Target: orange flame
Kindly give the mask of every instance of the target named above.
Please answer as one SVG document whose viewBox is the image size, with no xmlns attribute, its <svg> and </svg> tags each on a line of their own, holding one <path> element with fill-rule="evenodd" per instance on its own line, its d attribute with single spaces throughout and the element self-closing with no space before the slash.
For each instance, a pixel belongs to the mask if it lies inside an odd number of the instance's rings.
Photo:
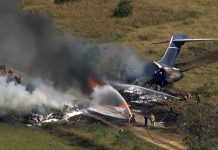
<svg viewBox="0 0 218 150">
<path fill-rule="evenodd" d="M 124 109 L 132 106 L 128 104 L 127 105 L 124 103 L 122 103 L 118 106 L 121 108 L 125 108 Z"/>
<path fill-rule="evenodd" d="M 93 89 L 94 89 L 98 87 L 100 87 L 100 85 L 90 76 L 87 77 L 88 85 Z"/>
</svg>

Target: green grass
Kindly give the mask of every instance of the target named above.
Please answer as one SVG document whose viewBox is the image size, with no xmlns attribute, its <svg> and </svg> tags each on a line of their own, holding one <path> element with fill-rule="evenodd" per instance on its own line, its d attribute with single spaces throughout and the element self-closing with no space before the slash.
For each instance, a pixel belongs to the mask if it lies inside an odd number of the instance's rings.
<svg viewBox="0 0 218 150">
<path fill-rule="evenodd" d="M 18 125 L 0 124 L 0 134 L 1 132 L 0 141 L 0 149 L 3 150 L 31 150 L 58 150 L 82 150 L 85 148 L 78 146 L 73 146 L 66 144 L 63 140 L 48 133 L 40 129 L 34 128 L 29 128 L 23 125 Z"/>
<path fill-rule="evenodd" d="M 99 123 L 85 122 L 81 122 L 77 124 L 49 124 L 43 127 L 43 129 L 39 128 L 31 127 L 27 127 L 21 124 L 6 124 L 0 123 L 0 134 L 1 132 L 0 141 L 0 150 L 10 150 L 14 149 L 19 150 L 36 150 L 40 149 L 45 150 L 76 150 L 95 149 L 100 150 L 105 149 L 118 149 L 122 148 L 126 150 L 131 150 L 138 146 L 142 149 L 151 150 L 161 150 L 156 146 L 154 146 L 135 136 L 134 135 L 132 140 L 138 141 L 137 145 L 127 138 L 122 139 L 125 145 L 116 144 L 116 137 L 119 133 L 119 130 Z"/>
<path fill-rule="evenodd" d="M 218 63 L 213 63 L 215 64 L 211 64 L 203 66 L 200 67 L 189 71 L 185 73 L 185 77 L 181 80 L 175 83 L 174 86 L 176 88 L 181 89 L 185 89 L 190 92 L 191 91 L 195 90 L 203 86 L 204 84 L 209 83 L 212 81 L 214 82 L 214 84 L 218 86 L 218 79 L 217 81 L 218 73 Z M 217 93 L 216 91 L 215 95 Z"/>
<path fill-rule="evenodd" d="M 162 149 L 144 141 L 143 139 L 139 138 L 136 136 L 130 131 L 128 131 L 132 134 L 128 134 L 122 135 L 119 129 L 112 128 L 98 122 L 80 122 L 75 125 L 69 124 L 63 124 L 61 125 L 55 124 L 45 127 L 50 133 L 60 137 L 66 141 L 71 145 L 76 143 L 92 149 L 113 149 L 117 150 L 119 149 L 132 150 L 136 148 L 137 147 L 141 150 L 157 150 Z M 116 142 L 119 141 L 121 142 Z"/>
</svg>

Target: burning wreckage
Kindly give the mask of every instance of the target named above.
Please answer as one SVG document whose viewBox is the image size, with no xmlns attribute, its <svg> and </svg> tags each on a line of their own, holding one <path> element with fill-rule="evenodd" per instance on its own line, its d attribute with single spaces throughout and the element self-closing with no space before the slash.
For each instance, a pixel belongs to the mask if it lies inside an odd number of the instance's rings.
<svg viewBox="0 0 218 150">
<path fill-rule="evenodd" d="M 126 101 L 130 107 L 132 111 L 141 112 L 142 112 L 142 108 L 138 106 L 152 106 L 160 104 L 164 104 L 168 101 L 173 100 L 179 100 L 180 98 L 169 94 L 147 88 L 135 85 L 123 84 L 113 84 L 113 85 L 119 92 Z"/>
<path fill-rule="evenodd" d="M 76 100 L 71 102 L 76 104 L 73 105 L 69 103 L 64 105 L 64 107 L 59 112 L 55 113 L 48 113 L 50 114 L 44 116 L 39 114 L 36 114 L 32 113 L 29 118 L 29 122 L 28 126 L 40 126 L 45 123 L 58 122 L 62 122 L 72 120 L 79 120 L 81 116 L 91 117 L 95 118 L 96 115 L 98 115 L 109 118 L 112 118 L 116 120 L 128 120 L 128 118 L 132 117 L 131 111 L 130 110 L 127 104 L 121 95 L 112 87 L 108 85 L 103 85 L 105 86 L 100 86 L 94 87 L 94 91 L 91 97 L 91 100 Z"/>
<path fill-rule="evenodd" d="M 62 109 L 55 109 L 51 110 L 48 105 L 45 105 L 42 100 L 39 104 L 37 98 L 35 102 L 31 104 L 32 110 L 29 116 L 28 122 L 27 126 L 40 126 L 45 123 L 59 122 L 63 122 L 71 120 L 78 120 L 82 116 L 95 117 L 96 115 L 120 120 L 126 120 L 132 116 L 131 112 L 126 102 L 119 92 L 109 85 L 100 85 L 91 78 L 89 78 L 88 81 L 89 86 L 91 87 L 93 91 L 90 99 L 84 100 L 78 99 L 80 100 L 73 100 L 65 104 Z M 0 71 L 1 77 L 5 79 L 0 84 L 7 87 L 12 86 L 18 88 L 22 87 L 23 88 L 25 95 L 33 95 L 35 89 L 28 91 L 29 89 L 21 84 L 21 80 L 16 80 L 22 78 L 16 74 L 12 71 L 2 66 Z M 13 104 L 7 103 L 0 107 L 11 105 Z M 9 97 L 4 101 L 8 102 Z M 38 111 L 38 109 L 43 109 L 43 111 Z M 21 103 L 25 103 L 25 100 L 21 102 Z M 19 90 L 19 92 L 24 92 Z M 31 100 L 31 96 L 29 100 Z M 20 99 L 19 97 L 16 98 Z"/>
<path fill-rule="evenodd" d="M 2 54 L 1 61 L 7 64 L 13 64 L 24 72 L 33 72 L 35 77 L 45 77 L 50 81 L 54 81 L 56 85 L 65 88 L 70 88 L 76 79 L 81 89 L 87 86 L 84 82 L 88 75 L 94 75 L 93 68 L 92 64 L 96 64 L 92 57 L 96 54 L 90 51 L 96 46 L 90 47 L 86 42 L 67 37 L 60 37 L 53 33 L 53 26 L 49 19 L 36 13 L 24 16 L 16 9 L 5 9 L 6 14 L 10 14 L 10 19 L 8 24 L 3 21 L 2 28 L 3 33 L 0 42 L 3 46 L 1 49 Z M 145 88 L 147 84 L 154 89 L 162 88 L 169 84 L 179 80 L 183 77 L 179 69 L 175 68 L 176 59 L 183 44 L 187 42 L 215 40 L 217 39 L 189 39 L 184 35 L 173 35 L 169 41 L 169 45 L 164 55 L 159 61 L 143 64 L 141 70 L 137 72 L 134 68 L 124 68 L 120 73 L 120 81 L 129 85 L 122 85 L 114 86 L 97 84 L 92 78 L 89 78 L 89 85 L 93 91 L 90 99 L 88 99 L 86 104 L 79 105 L 76 101 L 72 101 L 72 105 L 67 103 L 62 110 L 47 113 L 31 114 L 30 119 L 30 124 L 40 124 L 48 122 L 58 122 L 64 120 L 69 120 L 80 115 L 88 115 L 92 116 L 96 114 L 119 119 L 126 119 L 132 117 L 131 112 L 127 103 L 134 104 L 149 104 L 155 102 L 171 99 L 175 99 L 176 97 L 157 91 Z M 51 105 L 60 106 L 65 100 L 60 98 L 60 101 L 54 101 L 42 90 L 28 88 L 24 85 L 19 85 L 21 82 L 21 76 L 17 75 L 14 70 L 5 68 L 5 66 L 0 66 L 0 76 L 6 77 L 7 86 L 4 80 L 0 81 L 4 84 L 0 89 L 4 95 L 0 95 L 2 105 L 0 105 L 0 109 L 6 107 L 13 110 L 19 104 L 20 109 L 36 105 L 40 106 L 44 105 L 48 107 Z M 12 4 L 5 0 L 6 8 Z M 3 20 L 8 20 L 8 16 L 3 14 Z M 17 54 L 19 57 L 13 60 Z M 23 58 L 28 58 L 25 62 Z M 69 77 L 69 81 L 64 79 Z M 35 25 L 35 19 L 38 25 Z M 4 38 L 5 35 L 10 38 Z M 119 89 L 120 94 L 116 89 Z M 17 7 L 13 5 L 12 8 Z M 12 105 L 8 102 L 11 101 Z M 84 106 L 82 109 L 80 106 Z M 18 28 L 13 28 L 17 26 Z"/>
<path fill-rule="evenodd" d="M 89 84 L 93 87 L 93 92 L 89 100 L 76 100 L 72 101 L 73 105 L 69 103 L 65 104 L 63 108 L 57 112 L 50 113 L 45 115 L 36 114 L 32 113 L 29 118 L 29 122 L 28 126 L 40 126 L 45 123 L 58 122 L 64 122 L 73 120 L 76 121 L 80 120 L 81 116 L 89 117 L 97 119 L 96 118 L 97 115 L 105 119 L 109 119 L 112 121 L 118 121 L 116 120 L 128 122 L 133 116 L 131 112 L 142 112 L 140 107 L 136 106 L 151 105 L 156 105 L 160 102 L 168 100 L 179 99 L 171 95 L 149 89 L 142 87 L 133 85 L 121 84 L 117 84 L 112 86 L 108 85 L 101 85 L 97 84 L 94 80 L 91 80 Z"/>
<path fill-rule="evenodd" d="M 77 120 L 78 118 L 79 120 L 80 116 L 83 112 L 80 110 L 78 104 L 72 105 L 69 103 L 64 105 L 62 110 L 60 110 L 60 112 L 53 113 L 49 113 L 49 114 L 44 116 L 40 114 L 31 113 L 30 117 L 29 115 L 29 120 L 27 126 L 40 126 L 44 123 L 60 122 L 65 121 L 69 121 L 69 119 L 73 118 Z"/>
<path fill-rule="evenodd" d="M 120 72 L 120 81 L 125 84 L 117 83 L 111 83 L 112 86 L 108 85 L 101 85 L 96 82 L 90 77 L 88 77 L 88 83 L 93 91 L 90 99 L 86 100 L 85 104 L 80 104 L 74 101 L 72 103 L 68 103 L 64 105 L 63 109 L 56 112 L 51 112 L 46 114 L 42 114 L 32 113 L 29 118 L 29 126 L 36 125 L 41 125 L 44 123 L 55 122 L 68 121 L 72 118 L 76 119 L 83 115 L 93 117 L 96 115 L 123 120 L 129 120 L 132 116 L 130 109 L 130 107 L 132 111 L 137 110 L 137 112 L 141 112 L 141 108 L 137 106 L 152 105 L 156 105 L 163 102 L 163 103 L 167 100 L 179 99 L 179 98 L 169 94 L 160 91 L 160 89 L 173 82 L 178 80 L 182 77 L 178 69 L 174 68 L 175 62 L 178 55 L 181 47 L 185 42 L 196 41 L 200 41 L 215 40 L 213 39 L 188 39 L 183 35 L 173 35 L 170 41 L 170 44 L 161 60 L 150 64 L 145 64 L 144 70 L 139 72 L 143 74 L 135 74 L 135 72 L 128 69 L 125 69 Z M 0 68 L 0 75 L 6 78 L 8 83 L 13 82 L 17 84 L 21 83 L 21 76 L 14 73 L 12 69 L 7 69 L 2 65 Z M 150 85 L 149 88 L 146 88 L 148 84 Z M 82 108 L 81 110 L 80 105 Z"/>
<path fill-rule="evenodd" d="M 45 111 L 44 113 L 31 111 L 28 122 L 27 126 L 40 126 L 45 123 L 58 122 L 64 122 L 72 120 L 78 120 L 82 116 L 91 117 L 100 116 L 106 118 L 114 118 L 110 120 L 123 120 L 128 121 L 132 116 L 131 109 L 130 111 L 129 105 L 132 109 L 135 107 L 131 107 L 135 104 L 145 104 L 156 103 L 159 101 L 164 100 L 175 99 L 176 97 L 157 91 L 134 85 L 123 84 L 103 85 L 98 84 L 94 79 L 88 77 L 88 83 L 90 87 L 91 87 L 93 91 L 89 99 L 85 100 L 73 100 L 65 104 L 62 109 Z M 21 83 L 21 79 L 17 82 L 17 78 L 11 79 L 12 75 L 16 77 L 13 72 L 9 74 L 4 73 L 7 69 L 4 67 L 2 67 L 2 71 L 7 79 L 8 84 L 9 82 Z M 46 109 L 46 105 L 42 104 L 42 108 Z M 29 91 L 30 95 L 34 91 Z M 8 80 L 9 76 L 11 80 Z M 28 90 L 28 88 L 25 89 Z"/>
</svg>

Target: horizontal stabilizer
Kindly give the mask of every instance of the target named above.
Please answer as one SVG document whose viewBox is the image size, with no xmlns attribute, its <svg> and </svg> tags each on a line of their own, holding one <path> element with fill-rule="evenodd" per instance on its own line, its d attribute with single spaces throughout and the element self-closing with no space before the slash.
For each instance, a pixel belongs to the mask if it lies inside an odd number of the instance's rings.
<svg viewBox="0 0 218 150">
<path fill-rule="evenodd" d="M 169 42 L 169 45 L 166 51 L 165 52 L 164 56 L 160 59 L 162 60 L 156 61 L 163 66 L 172 67 L 175 65 L 176 59 L 179 53 L 182 46 L 185 42 L 190 42 L 207 41 L 214 41 L 218 40 L 218 38 L 205 38 L 189 39 L 184 35 L 174 35 L 172 36 L 170 41 L 166 41 L 157 43 L 152 43 L 155 44 L 159 44 Z"/>
<path fill-rule="evenodd" d="M 218 38 L 207 38 L 205 39 L 176 39 L 172 41 L 175 42 L 192 42 L 205 41 L 214 41 L 218 40 Z"/>
</svg>

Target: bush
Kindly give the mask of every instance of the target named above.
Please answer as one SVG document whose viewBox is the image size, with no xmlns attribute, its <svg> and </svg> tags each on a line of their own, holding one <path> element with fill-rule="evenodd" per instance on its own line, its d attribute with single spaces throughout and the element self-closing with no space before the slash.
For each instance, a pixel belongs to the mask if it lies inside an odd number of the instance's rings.
<svg viewBox="0 0 218 150">
<path fill-rule="evenodd" d="M 96 123 L 95 123 L 89 127 L 87 131 L 91 133 L 93 133 L 94 138 L 98 139 L 104 137 L 106 137 L 108 134 L 107 130 L 105 129 L 105 125 L 98 122 Z"/>
<path fill-rule="evenodd" d="M 124 17 L 128 16 L 132 14 L 132 10 L 133 8 L 131 4 L 131 1 L 129 0 L 120 0 L 118 4 L 115 9 L 113 14 L 115 15 L 113 16 L 120 17 Z"/>
<path fill-rule="evenodd" d="M 130 130 L 126 129 L 122 130 L 120 130 L 118 134 L 116 136 L 116 144 L 119 145 L 124 145 L 129 141 L 133 141 L 136 137 L 134 133 Z"/>
<path fill-rule="evenodd" d="M 119 130 L 119 131 L 115 138 L 116 139 L 115 143 L 118 147 L 119 146 L 120 149 L 124 149 L 125 148 L 126 150 L 126 146 L 130 145 L 132 146 L 127 149 L 140 150 L 144 149 L 143 148 L 143 143 L 141 143 L 137 136 L 133 133 L 134 132 L 128 129 L 122 129 L 124 130 Z"/>
<path fill-rule="evenodd" d="M 54 3 L 57 4 L 63 4 L 65 2 L 69 2 L 80 1 L 78 0 L 54 0 Z"/>
</svg>

